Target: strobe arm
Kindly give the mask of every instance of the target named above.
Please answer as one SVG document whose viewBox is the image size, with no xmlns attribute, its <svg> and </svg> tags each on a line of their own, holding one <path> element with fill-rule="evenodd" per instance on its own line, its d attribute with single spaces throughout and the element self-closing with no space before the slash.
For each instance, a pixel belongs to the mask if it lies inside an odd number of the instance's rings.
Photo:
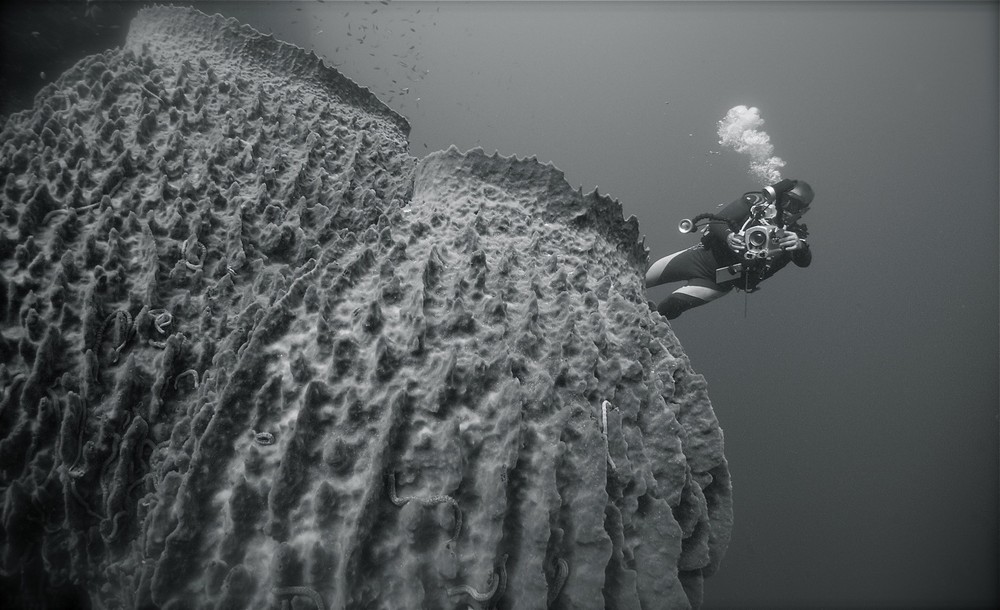
<svg viewBox="0 0 1000 610">
<path fill-rule="evenodd" d="M 707 220 L 710 222 L 722 222 L 728 225 L 733 232 L 738 232 L 739 229 L 732 220 L 710 213 L 704 213 L 696 216 L 692 219 L 682 219 L 678 225 L 678 230 L 683 233 L 692 233 L 705 226 L 705 223 L 699 225 L 700 222 Z"/>
</svg>

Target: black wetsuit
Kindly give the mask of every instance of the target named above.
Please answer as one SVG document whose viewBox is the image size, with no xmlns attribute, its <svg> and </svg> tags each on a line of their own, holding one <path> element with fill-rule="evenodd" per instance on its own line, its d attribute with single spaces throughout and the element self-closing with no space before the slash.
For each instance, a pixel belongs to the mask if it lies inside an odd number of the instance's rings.
<svg viewBox="0 0 1000 610">
<path fill-rule="evenodd" d="M 660 259 L 649 268 L 646 280 L 647 287 L 678 281 L 687 280 L 687 285 L 677 290 L 658 305 L 658 311 L 669 319 L 674 319 L 686 310 L 706 303 L 725 295 L 734 288 L 753 291 L 760 282 L 771 276 L 791 262 L 800 267 L 806 267 L 811 263 L 812 255 L 807 242 L 802 242 L 804 247 L 774 255 L 770 260 L 748 261 L 728 246 L 726 239 L 733 225 L 739 230 L 750 216 L 752 207 L 765 200 L 762 192 L 749 192 L 728 205 L 714 216 L 719 219 L 710 222 L 707 232 L 696 246 Z M 719 268 L 735 266 L 743 264 L 743 272 L 732 277 L 735 279 L 716 283 L 716 272 Z M 805 226 L 793 224 L 784 228 L 797 233 L 801 238 L 806 236 Z"/>
</svg>

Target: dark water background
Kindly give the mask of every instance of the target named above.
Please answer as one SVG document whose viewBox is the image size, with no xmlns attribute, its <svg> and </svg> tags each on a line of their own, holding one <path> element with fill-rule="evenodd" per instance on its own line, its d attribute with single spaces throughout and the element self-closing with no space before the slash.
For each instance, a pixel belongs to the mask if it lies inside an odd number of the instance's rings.
<svg viewBox="0 0 1000 610">
<path fill-rule="evenodd" d="M 694 243 L 675 229 L 679 219 L 710 210 L 757 186 L 746 173 L 747 158 L 719 147 L 715 124 L 736 104 L 758 107 L 786 176 L 810 180 L 818 196 L 808 217 L 815 260 L 809 269 L 788 268 L 747 299 L 740 293 L 686 314 L 672 324 L 697 370 L 707 376 L 733 476 L 736 518 L 733 541 L 719 574 L 706 582 L 706 607 L 993 607 L 998 600 L 998 276 L 998 4 L 994 2 L 380 2 L 291 2 L 192 3 L 205 12 L 221 12 L 317 53 L 410 119 L 413 154 L 454 146 L 536 157 L 564 170 L 570 183 L 612 194 L 638 219 L 654 259 Z M 17 3 L 4 9 L 3 113 L 31 101 L 18 91 L 32 91 L 88 52 L 116 45 L 131 6 L 109 5 L 60 36 L 45 10 Z M 87 5 L 78 1 L 55 8 L 81 14 Z M 665 298 L 671 287 L 650 291 L 650 299 Z"/>
</svg>

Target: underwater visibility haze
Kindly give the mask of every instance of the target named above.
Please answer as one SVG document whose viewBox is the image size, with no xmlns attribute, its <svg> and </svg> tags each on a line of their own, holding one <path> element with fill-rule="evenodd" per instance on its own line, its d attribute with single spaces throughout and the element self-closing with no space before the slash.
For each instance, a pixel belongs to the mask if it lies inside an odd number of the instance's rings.
<svg viewBox="0 0 1000 610">
<path fill-rule="evenodd" d="M 997 2 L 544 2 L 540 1 L 190 2 L 198 11 L 234 18 L 276 39 L 230 65 L 213 56 L 232 34 L 208 28 L 203 41 L 159 21 L 148 53 L 127 26 L 142 3 L 76 3 L 76 36 L 59 35 L 51 8 L 4 7 L 3 142 L 3 401 L 0 424 L 4 495 L 3 592 L 17 591 L 19 559 L 42 556 L 67 581 L 99 569 L 116 593 L 94 594 L 94 602 L 196 600 L 189 587 L 204 574 L 205 600 L 262 605 L 294 598 L 296 606 L 422 599 L 428 604 L 573 607 L 636 599 L 705 607 L 994 607 L 998 601 L 999 218 Z M 814 260 L 805 270 L 789 266 L 751 295 L 735 292 L 669 322 L 648 308 L 677 286 L 641 289 L 643 265 L 696 243 L 676 225 L 780 177 L 808 180 L 817 194 L 806 221 Z M 669 565 L 676 576 L 652 588 L 654 567 Z M 325 572 L 337 586 L 296 590 Z M 50 352 L 53 378 L 34 365 Z M 309 51 L 346 79 L 315 67 Z M 652 480 L 674 491 L 645 493 Z M 77 61 L 117 46 L 106 58 Z"/>
</svg>

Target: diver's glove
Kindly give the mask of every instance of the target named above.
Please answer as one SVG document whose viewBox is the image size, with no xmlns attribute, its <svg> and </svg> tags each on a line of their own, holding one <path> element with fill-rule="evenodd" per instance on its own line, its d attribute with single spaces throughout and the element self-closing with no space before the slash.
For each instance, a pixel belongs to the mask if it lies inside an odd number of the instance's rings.
<svg viewBox="0 0 1000 610">
<path fill-rule="evenodd" d="M 778 245 L 782 250 L 789 251 L 802 249 L 806 247 L 806 242 L 798 236 L 794 231 L 786 230 L 778 241 Z"/>
<path fill-rule="evenodd" d="M 727 246 L 736 253 L 740 253 L 746 250 L 746 245 L 741 237 L 734 232 L 729 232 L 726 238 Z"/>
</svg>

